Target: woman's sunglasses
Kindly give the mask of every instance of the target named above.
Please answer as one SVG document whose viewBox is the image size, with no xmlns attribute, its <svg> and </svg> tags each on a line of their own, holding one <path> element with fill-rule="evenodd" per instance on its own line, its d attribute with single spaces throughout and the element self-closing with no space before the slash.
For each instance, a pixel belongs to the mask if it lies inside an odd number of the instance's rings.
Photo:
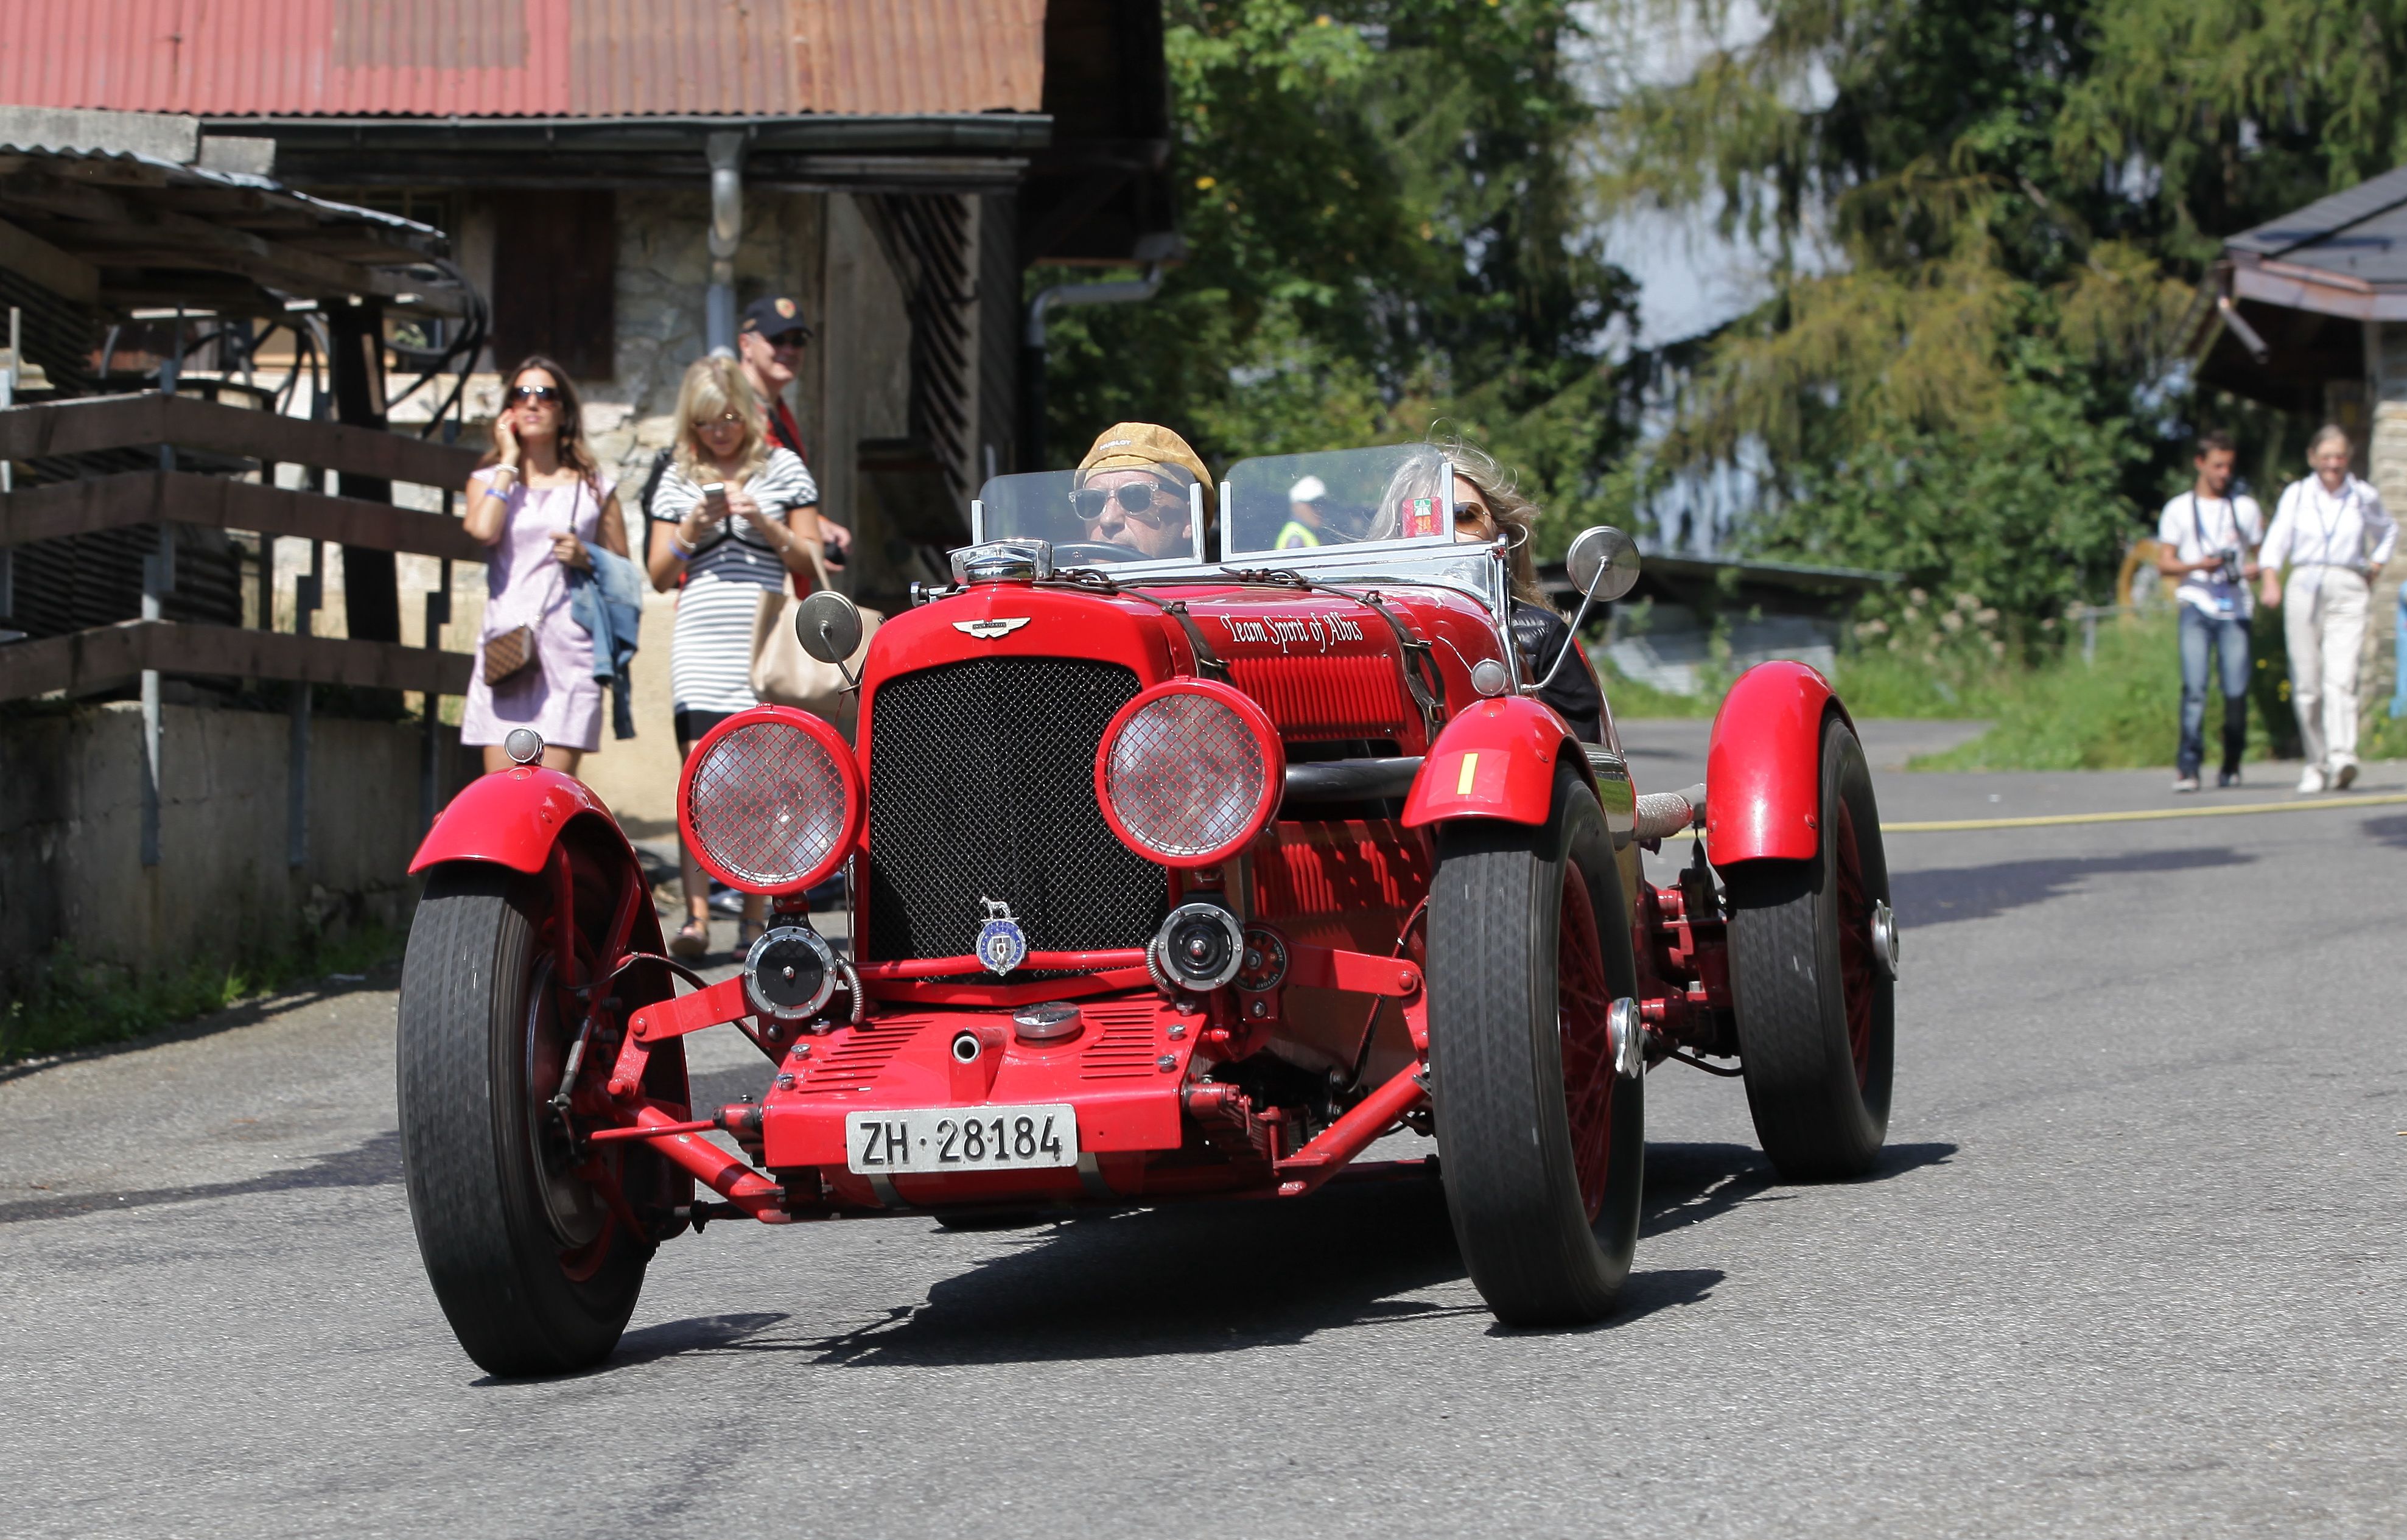
<svg viewBox="0 0 2407 1540">
<path fill-rule="evenodd" d="M 535 387 L 517 386 L 510 392 L 510 400 L 513 405 L 534 402 L 559 403 L 564 400 L 564 394 L 560 389 L 550 386 Z"/>
<path fill-rule="evenodd" d="M 731 410 L 714 418 L 693 420 L 693 426 L 699 431 L 720 427 L 741 426 L 744 421 L 741 415 Z"/>
<path fill-rule="evenodd" d="M 1103 518 L 1109 504 L 1117 503 L 1123 514 L 1158 528 L 1167 526 L 1175 516 L 1158 516 L 1153 512 L 1156 494 L 1170 490 L 1153 482 L 1134 482 L 1110 489 L 1082 488 L 1073 492 L 1069 498 L 1075 513 L 1084 521 L 1091 522 Z"/>
</svg>

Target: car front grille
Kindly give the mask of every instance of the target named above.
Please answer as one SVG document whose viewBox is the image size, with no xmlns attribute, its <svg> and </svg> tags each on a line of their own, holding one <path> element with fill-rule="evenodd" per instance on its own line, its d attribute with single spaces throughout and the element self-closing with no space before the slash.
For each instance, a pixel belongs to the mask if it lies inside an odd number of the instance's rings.
<svg viewBox="0 0 2407 1540">
<path fill-rule="evenodd" d="M 959 662 L 888 679 L 875 691 L 867 748 L 869 766 L 867 958 L 888 961 L 970 954 L 990 899 L 1008 904 L 1033 951 L 1143 947 L 1152 936 L 1167 905 L 1165 872 L 1130 851 L 1108 828 L 1095 796 L 1093 765 L 1104 730 L 1140 686 L 1127 667 L 1084 660 L 1006 658 Z"/>
</svg>

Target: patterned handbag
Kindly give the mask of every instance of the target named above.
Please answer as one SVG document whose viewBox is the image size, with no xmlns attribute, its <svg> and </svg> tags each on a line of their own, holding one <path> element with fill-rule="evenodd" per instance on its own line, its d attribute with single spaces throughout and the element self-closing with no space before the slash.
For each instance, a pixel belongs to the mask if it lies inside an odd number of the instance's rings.
<svg viewBox="0 0 2407 1540">
<path fill-rule="evenodd" d="M 489 688 L 497 687 L 522 673 L 536 662 L 534 635 L 531 626 L 522 624 L 507 632 L 487 638 L 484 644 L 483 679 Z"/>
</svg>

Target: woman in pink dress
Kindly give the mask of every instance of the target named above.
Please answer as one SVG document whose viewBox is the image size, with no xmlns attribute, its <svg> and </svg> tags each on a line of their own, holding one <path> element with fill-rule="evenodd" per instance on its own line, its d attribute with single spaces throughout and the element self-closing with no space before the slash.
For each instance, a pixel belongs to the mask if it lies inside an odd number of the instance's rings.
<svg viewBox="0 0 2407 1540">
<path fill-rule="evenodd" d="M 571 617 L 567 568 L 591 570 L 590 542 L 625 557 L 628 548 L 619 500 L 580 437 L 577 399 L 564 371 L 539 354 L 519 365 L 493 427 L 494 449 L 468 483 L 465 529 L 495 551 L 488 569 L 489 597 L 462 723 L 462 744 L 482 747 L 487 773 L 510 767 L 503 743 L 516 727 L 531 727 L 544 738 L 546 766 L 573 775 L 583 753 L 599 748 L 603 690 L 593 676 L 591 638 Z M 532 630 L 534 662 L 494 685 L 485 683 L 486 646 L 523 626 Z"/>
</svg>

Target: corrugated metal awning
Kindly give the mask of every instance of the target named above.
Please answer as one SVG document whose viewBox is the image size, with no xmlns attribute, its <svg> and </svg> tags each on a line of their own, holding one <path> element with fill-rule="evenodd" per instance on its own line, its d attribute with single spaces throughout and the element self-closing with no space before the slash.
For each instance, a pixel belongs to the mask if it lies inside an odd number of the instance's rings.
<svg viewBox="0 0 2407 1540">
<path fill-rule="evenodd" d="M 952 115 L 1038 110 L 1043 90 L 1045 0 L 9 0 L 0 7 L 0 101 L 34 106 L 185 113 L 215 118 L 340 116 L 618 118 L 644 116 Z"/>
</svg>

